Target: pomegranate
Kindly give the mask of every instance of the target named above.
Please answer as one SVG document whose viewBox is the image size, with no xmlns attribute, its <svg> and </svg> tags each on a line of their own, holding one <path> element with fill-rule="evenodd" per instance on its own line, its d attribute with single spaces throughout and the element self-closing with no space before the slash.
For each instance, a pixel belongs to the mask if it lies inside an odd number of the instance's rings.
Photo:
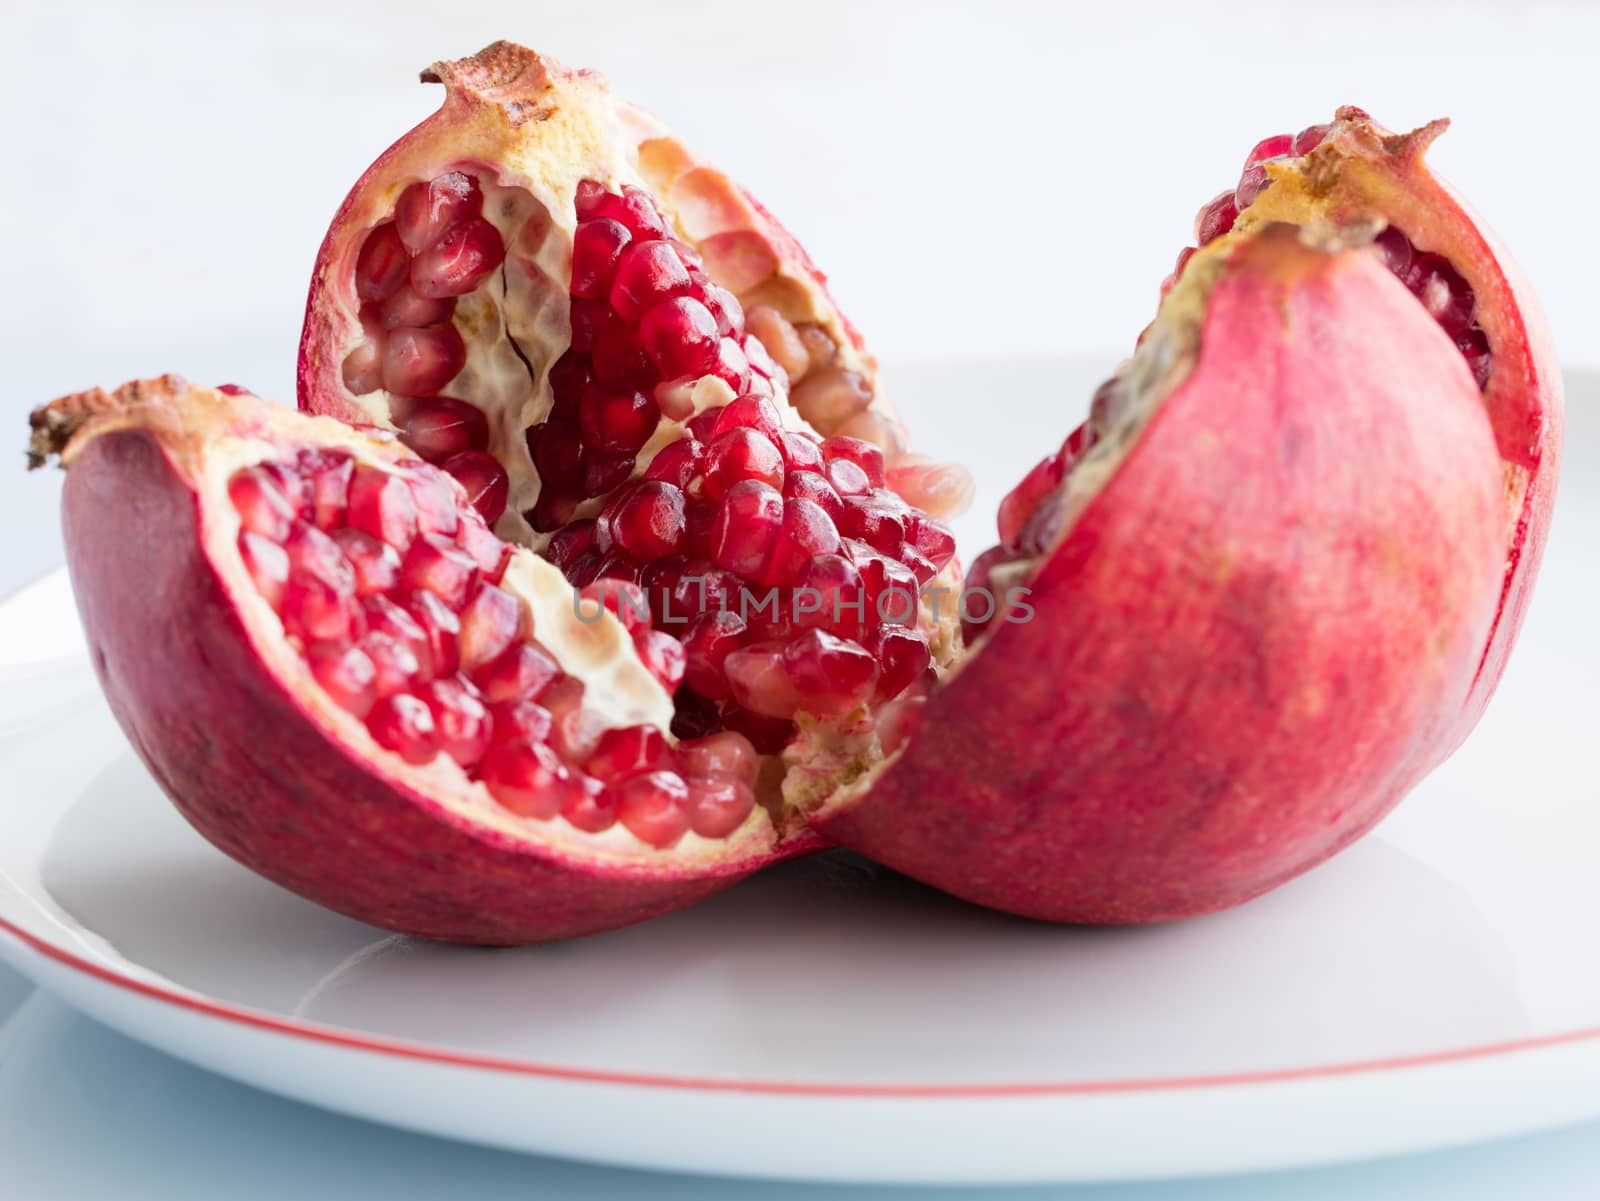
<svg viewBox="0 0 1600 1201">
<path fill-rule="evenodd" d="M 1362 833 L 1460 740 L 1492 688 L 1535 568 L 1559 444 L 1559 404 L 1535 314 L 1484 236 L 1406 147 L 1347 110 L 1324 132 L 1259 146 L 1229 204 L 1211 205 L 1134 356 L 1096 395 L 1090 416 L 1000 506 L 999 541 L 962 577 L 945 518 L 971 496 L 965 472 L 912 455 L 866 351 L 799 248 L 756 203 L 595 77 L 503 43 L 427 73 L 447 86 L 444 107 L 379 159 L 347 197 L 318 259 L 302 342 L 300 404 L 317 418 L 169 378 L 65 398 L 35 413 L 34 459 L 61 456 L 69 561 L 97 671 L 129 738 L 189 819 L 228 853 L 307 897 L 394 930 L 463 941 L 512 944 L 603 930 L 689 903 L 773 861 L 837 842 L 975 902 L 1055 921 L 1134 922 L 1185 916 L 1240 902 L 1310 867 Z M 1259 205 L 1286 203 L 1303 173 L 1304 210 L 1263 217 Z"/>
</svg>

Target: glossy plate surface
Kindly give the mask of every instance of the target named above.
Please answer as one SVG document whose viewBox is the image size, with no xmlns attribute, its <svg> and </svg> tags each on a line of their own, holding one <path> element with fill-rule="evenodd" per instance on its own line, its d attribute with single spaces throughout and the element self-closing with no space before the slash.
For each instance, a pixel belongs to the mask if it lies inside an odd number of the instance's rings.
<svg viewBox="0 0 1600 1201">
<path fill-rule="evenodd" d="M 1054 1181 L 1182 1175 L 1316 1163 L 1454 1144 L 1600 1115 L 1600 960 L 1590 952 L 1600 920 L 1600 778 L 1594 770 L 1600 630 L 1592 611 L 1600 586 L 1600 423 L 1587 417 L 1600 393 L 1593 377 L 1572 380 L 1573 438 L 1552 549 L 1526 634 L 1497 701 L 1474 739 L 1365 842 L 1308 876 L 1231 914 L 1135 931 L 1050 928 L 975 909 L 841 854 L 788 865 L 676 916 L 594 939 L 510 952 L 416 944 L 323 911 L 258 879 L 213 850 L 185 825 L 132 754 L 101 701 L 83 652 L 64 574 L 48 577 L 0 606 L 0 751 L 9 799 L 0 808 L 0 953 L 37 981 L 112 1027 L 216 1071 L 339 1111 L 468 1140 L 607 1163 L 745 1175 L 864 1181 Z M 1062 422 L 1045 414 L 1021 425 L 1010 461 L 979 464 L 987 480 L 1014 479 Z M 978 383 L 976 368 L 937 377 L 948 398 Z M 1041 367 L 1037 387 L 1064 388 Z"/>
</svg>

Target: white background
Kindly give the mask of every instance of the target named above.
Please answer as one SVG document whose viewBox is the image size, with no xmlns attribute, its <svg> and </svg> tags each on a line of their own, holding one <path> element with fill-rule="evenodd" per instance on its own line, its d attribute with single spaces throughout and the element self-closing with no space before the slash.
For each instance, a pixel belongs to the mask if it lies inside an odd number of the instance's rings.
<svg viewBox="0 0 1600 1201">
<path fill-rule="evenodd" d="M 166 3 L 10 5 L 4 15 L 5 164 L 0 179 L 0 346 L 6 383 L 0 425 L 20 451 L 27 408 L 63 391 L 168 369 L 289 398 L 305 282 L 322 232 L 348 185 L 382 147 L 435 106 L 439 91 L 416 84 L 417 69 L 504 35 L 606 73 L 744 181 L 809 247 L 887 365 L 1068 354 L 1118 359 L 1146 318 L 1198 204 L 1232 181 L 1257 138 L 1328 118 L 1339 102 L 1357 102 L 1397 129 L 1445 114 L 1457 120 L 1432 157 L 1512 246 L 1543 298 L 1567 365 L 1600 366 L 1592 223 L 1600 179 L 1592 127 L 1600 105 L 1600 10 L 1579 5 L 1466 3 L 1298 6 L 1121 3 L 1084 9 L 1017 3 L 930 4 L 581 2 Z M 381 1162 L 384 1197 L 428 1196 L 542 1180 L 566 1196 L 675 1196 L 644 1177 L 589 1173 L 377 1132 L 223 1085 L 37 1006 L 26 1024 L 0 1028 L 0 1195 L 77 1197 L 84 1172 L 65 1157 L 136 1117 L 139 1137 L 109 1143 L 118 1175 L 159 1179 L 167 1196 L 217 1196 L 213 1187 L 177 1188 L 172 1159 L 185 1153 L 164 1112 L 278 1182 L 261 1196 L 316 1190 L 317 1178 L 293 1176 L 295 1154 L 314 1161 L 353 1198 L 360 1173 Z M 1583 1164 L 1597 1162 L 1598 1131 L 1348 1173 L 1315 1174 L 1186 1196 L 1501 1196 L 1544 1170 L 1543 1197 L 1589 1195 Z M 0 470 L 5 529 L 0 593 L 58 561 L 54 478 Z M 1003 439 L 1008 406 L 1081 408 L 1083 396 L 973 396 L 985 427 L 898 396 L 913 423 L 939 439 Z M 279 1132 L 291 1155 L 245 1129 Z"/>
</svg>

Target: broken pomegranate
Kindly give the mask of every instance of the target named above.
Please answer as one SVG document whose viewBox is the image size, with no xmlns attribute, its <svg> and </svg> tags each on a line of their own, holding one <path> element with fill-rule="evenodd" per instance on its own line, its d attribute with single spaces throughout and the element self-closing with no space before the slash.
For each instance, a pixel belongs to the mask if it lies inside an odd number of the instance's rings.
<svg viewBox="0 0 1600 1201">
<path fill-rule="evenodd" d="M 972 901 L 1054 921 L 1147 922 L 1226 907 L 1298 874 L 1360 835 L 1459 741 L 1493 688 L 1536 565 L 1559 446 L 1559 403 L 1538 318 L 1493 245 L 1419 162 L 1426 134 L 1394 139 L 1349 109 L 1329 128 L 1262 143 L 1232 194 L 1211 205 L 1134 356 L 1095 396 L 1090 417 L 1001 504 L 998 542 L 962 576 L 945 518 L 971 498 L 965 472 L 912 455 L 867 354 L 797 245 L 746 195 L 595 77 L 503 43 L 427 74 L 447 86 L 445 106 L 379 159 L 344 202 L 318 260 L 302 344 L 299 401 L 320 420 L 170 378 L 65 398 L 35 413 L 35 459 L 60 454 L 69 561 L 97 672 L 130 739 L 182 810 L 214 843 L 271 878 L 336 909 L 399 931 L 463 941 L 512 944 L 605 930 L 692 902 L 770 862 L 838 842 Z"/>
</svg>

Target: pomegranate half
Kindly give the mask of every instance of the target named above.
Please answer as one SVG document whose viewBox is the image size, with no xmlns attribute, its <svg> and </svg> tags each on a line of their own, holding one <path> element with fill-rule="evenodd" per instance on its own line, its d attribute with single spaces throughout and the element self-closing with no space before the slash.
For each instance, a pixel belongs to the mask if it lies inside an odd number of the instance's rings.
<svg viewBox="0 0 1600 1201">
<path fill-rule="evenodd" d="M 1494 686 L 1537 563 L 1559 449 L 1559 398 L 1538 319 L 1498 250 L 1420 164 L 1422 135 L 1393 139 L 1351 109 L 1305 145 L 1253 156 L 1225 224 L 1213 210 L 1132 359 L 1097 393 L 1091 417 L 1001 505 L 999 543 L 962 575 L 943 519 L 971 498 L 965 472 L 912 456 L 862 343 L 797 245 L 744 193 L 595 77 L 503 43 L 424 75 L 446 84 L 445 106 L 379 159 L 347 198 L 317 259 L 299 370 L 303 418 L 244 396 L 160 380 L 62 399 L 35 414 L 35 457 L 62 456 L 69 561 L 95 662 L 117 716 L 158 779 L 203 834 L 258 871 L 333 908 L 400 931 L 464 941 L 520 943 L 607 929 L 691 902 L 773 860 L 840 842 L 964 898 L 1048 920 L 1136 923 L 1236 904 L 1313 865 L 1363 832 L 1461 739 Z M 1414 253 L 1397 266 L 1396 229 Z"/>
</svg>

